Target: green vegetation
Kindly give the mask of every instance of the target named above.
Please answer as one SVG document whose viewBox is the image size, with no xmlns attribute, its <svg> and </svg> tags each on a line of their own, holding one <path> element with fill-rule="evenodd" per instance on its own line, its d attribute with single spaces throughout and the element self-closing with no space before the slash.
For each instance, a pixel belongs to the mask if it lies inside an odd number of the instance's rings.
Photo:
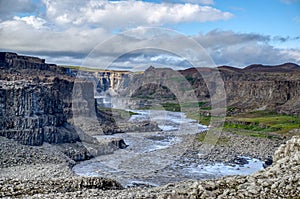
<svg viewBox="0 0 300 199">
<path fill-rule="evenodd" d="M 82 67 L 80 66 L 74 66 L 62 65 L 58 65 L 61 67 L 65 68 L 76 69 L 78 70 Z"/>
<path fill-rule="evenodd" d="M 183 109 L 197 109 L 198 106 L 201 110 L 211 110 L 211 107 L 207 105 L 209 103 L 205 102 L 189 102 L 180 104 L 178 103 L 167 102 L 165 103 L 161 103 L 162 106 L 165 110 L 169 111 L 173 111 L 177 112 L 182 110 Z"/>
<path fill-rule="evenodd" d="M 158 110 L 174 111 L 175 112 L 185 111 L 185 112 L 189 118 L 196 120 L 201 124 L 208 125 L 209 125 L 211 118 L 210 116 L 206 116 L 198 112 L 198 106 L 200 110 L 211 110 L 211 108 L 208 104 L 207 102 L 189 102 L 181 104 L 180 104 L 177 102 L 164 102 L 166 103 L 162 103 L 159 105 L 151 105 L 143 107 L 142 109 L 147 110 L 147 109 Z"/>
<path fill-rule="evenodd" d="M 224 125 L 224 130 L 237 134 L 255 137 L 264 138 L 271 138 L 278 137 L 283 135 L 287 135 L 288 132 L 293 129 L 300 128 L 300 118 L 295 116 L 289 115 L 280 114 L 268 111 L 253 111 L 237 115 L 231 116 L 226 117 Z M 203 115 L 207 113 L 201 111 L 207 110 L 208 111 L 212 109 L 207 102 L 189 102 L 180 104 L 175 102 L 166 102 L 159 105 L 149 107 L 149 109 L 164 110 L 171 111 L 184 111 L 189 118 L 197 120 L 200 124 L 209 125 L 211 120 L 211 116 Z M 229 111 L 233 111 L 235 108 L 231 107 L 226 110 Z M 200 114 L 199 112 L 197 106 L 200 110 Z"/>
<path fill-rule="evenodd" d="M 163 103 L 161 104 L 164 109 L 168 111 L 172 111 L 179 112 L 181 111 L 181 108 L 179 103 L 173 103 L 165 102 L 167 103 Z"/>
<path fill-rule="evenodd" d="M 300 118 L 295 116 L 280 114 L 268 111 L 252 111 L 254 112 L 245 113 L 235 116 L 227 117 L 224 126 L 225 129 L 235 133 L 248 135 L 250 136 L 268 138 L 273 137 L 274 134 L 283 135 L 287 133 L 291 130 L 296 128 L 300 128 Z"/>
<path fill-rule="evenodd" d="M 241 135 L 251 136 L 252 137 L 267 138 L 271 139 L 273 138 L 277 138 L 283 135 L 287 135 L 290 130 L 300 128 L 300 118 L 295 116 L 289 115 L 280 114 L 268 111 L 254 111 L 250 112 L 228 117 L 227 116 L 224 125 L 224 130 Z M 202 115 L 194 110 L 192 110 L 186 114 L 188 117 L 196 120 L 200 123 L 205 125 L 209 125 L 212 117 L 208 116 Z M 200 135 L 199 140 L 201 142 L 201 136 L 205 137 L 204 135 Z"/>
<path fill-rule="evenodd" d="M 183 77 L 171 77 L 167 80 L 178 82 L 184 82 L 187 80 Z"/>
<path fill-rule="evenodd" d="M 74 66 L 60 65 L 60 67 L 74 69 L 84 71 L 88 71 L 95 72 L 99 69 L 85 67 L 81 66 Z"/>
<path fill-rule="evenodd" d="M 209 126 L 208 125 L 210 124 L 211 118 L 210 116 L 206 116 L 199 113 L 195 111 L 191 110 L 190 112 L 186 113 L 189 118 L 196 120 L 201 124 Z"/>
<path fill-rule="evenodd" d="M 188 81 L 192 86 L 195 82 L 197 80 L 193 77 L 188 77 L 190 76 L 185 77 L 181 76 L 183 77 L 171 77 L 167 80 L 178 82 L 180 82 L 178 83 L 182 82 L 180 83 Z"/>
</svg>

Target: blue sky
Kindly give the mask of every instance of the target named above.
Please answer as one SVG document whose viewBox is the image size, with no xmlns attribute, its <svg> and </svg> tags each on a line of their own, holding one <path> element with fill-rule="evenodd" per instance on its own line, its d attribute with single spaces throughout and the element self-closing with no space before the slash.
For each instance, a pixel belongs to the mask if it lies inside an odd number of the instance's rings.
<svg viewBox="0 0 300 199">
<path fill-rule="evenodd" d="M 187 34 L 196 34 L 199 32 L 207 32 L 213 29 L 217 29 L 232 30 L 238 32 L 258 33 L 261 34 L 277 36 L 299 36 L 300 30 L 300 1 L 290 1 L 270 0 L 215 0 L 212 6 L 215 8 L 232 13 L 234 16 L 229 20 L 220 20 L 212 22 L 200 23 L 187 23 L 179 25 L 176 29 Z M 152 1 L 157 3 L 162 1 Z"/>
<path fill-rule="evenodd" d="M 280 64 L 286 62 L 292 62 L 300 64 L 300 0 L 193 0 L 159 1 L 155 0 L 139 1 L 130 0 L 124 1 L 90 0 L 83 1 L 79 0 L 18 0 L 14 1 L 0 0 L 0 51 L 12 51 L 22 54 L 34 55 L 45 58 L 49 62 L 60 64 L 81 65 L 89 54 L 100 44 L 115 35 L 130 30 L 142 27 L 161 27 L 180 32 L 188 38 L 192 38 L 206 49 L 207 53 L 217 65 L 229 65 L 241 67 L 256 63 L 267 64 Z M 179 66 L 183 61 L 174 57 L 173 62 L 171 53 L 154 60 L 161 51 L 156 54 L 141 56 L 145 51 L 136 52 L 128 56 L 128 60 L 124 60 L 125 55 L 117 61 L 116 65 L 126 68 L 135 67 L 173 63 L 177 60 Z M 111 49 L 101 54 L 101 59 L 109 59 L 109 56 L 115 56 L 120 49 Z M 120 43 L 125 49 L 138 38 L 124 36 L 125 43 Z M 177 42 L 168 45 L 178 45 Z M 147 47 L 147 41 L 137 41 L 144 42 Z M 145 60 L 136 59 L 141 57 Z M 98 58 L 99 65 L 102 65 Z"/>
</svg>

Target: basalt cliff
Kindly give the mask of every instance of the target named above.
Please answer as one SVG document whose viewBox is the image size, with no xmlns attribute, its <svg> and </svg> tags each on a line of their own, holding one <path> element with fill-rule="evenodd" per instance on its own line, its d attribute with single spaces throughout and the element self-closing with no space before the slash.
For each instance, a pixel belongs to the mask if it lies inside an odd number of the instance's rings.
<svg viewBox="0 0 300 199">
<path fill-rule="evenodd" d="M 46 64 L 45 61 L 38 58 L 21 56 L 13 53 L 0 53 L 1 73 L 0 96 L 0 135 L 17 140 L 23 144 L 32 145 L 41 145 L 45 142 L 52 143 L 62 143 L 75 142 L 80 140 L 76 130 L 66 120 L 71 117 L 71 95 L 73 84 L 71 79 L 63 75 L 63 69 L 59 68 L 54 65 Z"/>
<path fill-rule="evenodd" d="M 98 81 L 98 92 L 106 95 L 117 96 L 128 100 L 128 104 L 134 108 L 143 108 L 147 103 L 150 107 L 154 103 L 160 104 L 166 102 L 174 101 L 180 104 L 187 102 L 194 101 L 205 102 L 209 104 L 214 96 L 218 97 L 218 90 L 226 93 L 221 97 L 225 97 L 226 103 L 222 103 L 228 108 L 227 114 L 233 114 L 253 110 L 270 110 L 278 113 L 299 115 L 300 111 L 300 95 L 299 91 L 300 83 L 300 66 L 292 63 L 284 63 L 286 64 L 272 66 L 256 65 L 251 65 L 241 69 L 228 66 L 221 66 L 217 68 L 193 68 L 177 71 L 167 68 L 158 68 L 150 67 L 142 73 L 118 72 L 111 71 L 109 72 L 98 72 L 96 80 Z"/>
<path fill-rule="evenodd" d="M 84 117 L 89 117 L 94 114 L 97 123 L 102 125 L 104 134 L 110 131 L 114 128 L 113 120 L 106 114 L 95 109 L 94 91 L 94 87 L 93 83 L 85 80 L 77 80 L 69 74 L 67 69 L 51 64 L 45 63 L 45 60 L 34 57 L 21 56 L 14 53 L 0 52 L 0 135 L 18 142 L 25 145 L 40 146 L 46 143 L 53 144 L 60 147 L 67 155 L 76 160 L 83 160 L 92 157 L 90 151 L 83 145 L 83 141 L 89 143 L 89 147 L 94 147 L 99 143 L 89 135 L 82 131 L 76 124 L 73 119 L 74 114 L 80 115 Z M 115 140 L 112 144 L 119 145 Z M 77 107 L 72 105 L 77 102 Z M 73 91 L 76 86 L 76 92 Z"/>
</svg>

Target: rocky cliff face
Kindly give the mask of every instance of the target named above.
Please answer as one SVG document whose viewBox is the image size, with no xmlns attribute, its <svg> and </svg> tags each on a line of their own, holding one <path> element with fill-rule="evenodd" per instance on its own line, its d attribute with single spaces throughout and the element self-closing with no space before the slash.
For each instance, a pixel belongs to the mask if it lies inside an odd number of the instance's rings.
<svg viewBox="0 0 300 199">
<path fill-rule="evenodd" d="M 54 64 L 47 64 L 44 59 L 41 59 L 36 57 L 26 56 L 22 56 L 15 53 L 9 52 L 0 52 L 0 69 L 3 70 L 11 70 L 22 69 L 33 70 L 31 69 L 45 70 L 60 73 L 64 73 L 66 69 L 59 67 L 58 67 Z"/>
<path fill-rule="evenodd" d="M 62 143 L 79 141 L 79 137 L 73 127 L 67 123 L 67 119 L 71 102 L 69 94 L 72 84 L 69 82 L 56 79 L 50 83 L 37 83 L 22 81 L 17 81 L 13 82 L 7 81 L 1 81 L 0 90 L 0 135 L 17 140 L 24 144 L 33 145 L 40 145 L 44 142 L 55 143 Z"/>
<path fill-rule="evenodd" d="M 130 77 L 129 77 L 131 73 L 130 72 L 112 71 L 98 71 L 100 72 L 95 72 L 94 75 L 97 79 L 99 81 L 97 85 L 98 92 L 106 91 L 110 88 L 114 90 L 118 90 L 120 89 L 128 86 L 128 81 Z"/>
<path fill-rule="evenodd" d="M 16 140 L 23 144 L 30 145 L 41 145 L 45 142 L 56 144 L 65 143 L 74 143 L 81 140 L 74 126 L 69 121 L 72 117 L 72 92 L 74 84 L 74 79 L 63 74 L 64 70 L 54 65 L 47 64 L 41 59 L 32 57 L 20 56 L 14 53 L 0 53 L 0 66 L 1 70 L 0 81 L 0 135 L 12 139 Z M 93 94 L 93 84 L 88 82 L 80 82 L 81 87 L 86 90 L 90 89 Z M 83 95 L 81 98 L 88 97 Z"/>
<path fill-rule="evenodd" d="M 281 113 L 292 114 L 296 115 L 300 113 L 300 66 L 294 64 L 289 63 L 275 66 L 251 65 L 243 69 L 239 69 L 227 66 L 223 66 L 218 68 L 223 82 L 226 93 L 227 107 L 231 108 L 234 107 L 236 112 L 260 109 L 260 110 L 267 109 Z M 119 75 L 118 83 L 113 86 L 110 84 L 111 80 L 107 81 L 102 78 L 100 84 L 104 82 L 107 88 L 111 88 L 122 97 L 126 96 L 131 99 L 142 101 L 150 101 L 158 103 L 175 100 L 183 102 L 194 100 L 210 102 L 211 98 L 218 92 L 214 91 L 218 82 L 212 77 L 207 81 L 208 77 L 214 75 L 214 70 L 203 68 L 193 69 L 193 68 L 181 71 L 176 71 L 169 69 L 161 69 L 151 67 L 143 73 L 133 74 L 135 73 Z M 204 76 L 206 79 L 204 82 Z"/>
<path fill-rule="evenodd" d="M 300 111 L 300 94 L 299 90 L 300 86 L 300 67 L 294 65 L 292 69 L 286 68 L 281 65 L 278 67 L 273 66 L 266 67 L 268 66 L 263 67 L 259 65 L 257 70 L 252 65 L 249 70 L 248 67 L 239 71 L 227 70 L 223 68 L 219 68 L 225 84 L 228 106 L 237 108 L 241 110 L 265 109 L 274 111 L 281 113 L 299 115 Z"/>
<path fill-rule="evenodd" d="M 89 81 L 81 80 L 75 84 L 76 78 L 66 75 L 69 70 L 45 63 L 45 60 L 33 57 L 21 56 L 14 53 L 0 53 L 0 135 L 17 140 L 24 144 L 33 145 L 40 145 L 44 142 L 55 143 L 67 143 L 80 141 L 80 137 L 76 132 L 71 120 L 74 114 L 88 117 L 92 115 L 96 117 L 102 128 L 110 134 L 119 131 L 115 125 L 113 119 L 98 112 L 93 96 L 94 89 L 100 92 L 110 91 L 110 94 L 126 98 L 132 101 L 136 108 L 151 102 L 158 103 L 169 101 L 176 101 L 180 104 L 194 100 L 210 102 L 210 99 L 218 93 L 216 89 L 217 85 L 214 81 L 213 70 L 204 68 L 200 69 L 189 69 L 181 71 L 175 71 L 171 69 L 158 69 L 151 67 L 143 73 L 135 73 L 115 71 L 104 71 L 92 72 L 82 71 L 80 75 Z M 299 88 L 300 84 L 300 73 L 299 66 L 291 63 L 277 66 L 252 65 L 243 69 L 238 69 L 226 66 L 218 68 L 225 86 L 228 107 L 233 107 L 238 111 L 261 109 L 267 109 L 290 114 L 299 114 L 300 110 Z M 74 86 L 78 88 L 74 94 L 73 90 Z M 75 108 L 71 109 L 73 103 L 77 104 Z M 203 80 L 211 75 L 209 81 Z"/>
<path fill-rule="evenodd" d="M 115 133 L 117 128 L 115 123 L 112 118 L 108 115 L 99 111 L 95 105 L 94 94 L 94 83 L 88 79 L 84 79 L 76 78 L 69 73 L 70 71 L 52 64 L 48 64 L 42 59 L 33 57 L 21 56 L 14 53 L 0 53 L 0 136 L 15 140 L 24 145 L 39 146 L 49 142 L 53 148 L 63 153 L 72 159 L 78 161 L 88 159 L 93 156 L 110 152 L 117 149 L 120 145 L 115 146 L 112 142 L 109 146 L 99 142 L 89 134 L 90 132 L 80 126 L 80 121 L 85 122 L 92 117 L 92 125 L 98 127 L 91 130 L 95 134 L 102 128 L 102 133 L 109 134 Z M 91 126 L 87 122 L 88 127 L 90 130 Z"/>
</svg>

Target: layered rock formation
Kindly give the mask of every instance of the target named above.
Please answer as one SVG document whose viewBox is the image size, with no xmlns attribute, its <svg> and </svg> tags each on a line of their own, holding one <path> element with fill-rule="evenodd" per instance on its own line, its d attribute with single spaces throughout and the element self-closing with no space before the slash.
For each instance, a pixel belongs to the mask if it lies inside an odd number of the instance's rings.
<svg viewBox="0 0 300 199">
<path fill-rule="evenodd" d="M 101 114 L 95 109 L 94 90 L 94 86 L 92 82 L 76 79 L 66 74 L 67 70 L 59 67 L 53 64 L 47 64 L 44 60 L 34 57 L 20 56 L 14 53 L 0 53 L 0 66 L 1 70 L 0 77 L 0 135 L 17 141 L 22 144 L 34 146 L 39 146 L 45 143 L 56 144 L 60 151 L 62 151 L 74 160 L 82 160 L 90 158 L 91 155 L 82 142 L 87 142 L 95 148 L 99 147 L 99 143 L 80 129 L 74 125 L 74 115 L 84 117 L 96 116 L 96 122 L 100 124 L 106 122 L 105 124 L 109 124 L 109 130 L 113 129 L 114 125 L 112 119 Z"/>
<path fill-rule="evenodd" d="M 106 91 L 110 88 L 114 90 L 117 90 L 121 88 L 127 87 L 128 83 L 129 77 L 131 73 L 126 71 L 122 72 L 123 71 L 111 71 L 107 70 L 106 72 L 105 70 L 103 71 L 95 72 L 94 74 L 95 76 L 99 81 L 97 86 L 98 92 Z"/>
<path fill-rule="evenodd" d="M 300 94 L 299 90 L 300 82 L 300 67 L 295 64 L 291 64 L 287 63 L 282 65 L 274 66 L 253 65 L 237 71 L 236 69 L 221 67 L 219 69 L 224 80 L 227 97 L 228 105 L 242 110 L 265 109 L 274 111 L 281 113 L 299 115 L 300 111 Z"/>
<path fill-rule="evenodd" d="M 227 107 L 234 108 L 231 113 L 258 109 L 260 110 L 267 109 L 280 113 L 293 114 L 297 115 L 300 111 L 299 86 L 300 88 L 300 66 L 291 63 L 288 63 L 276 66 L 252 65 L 242 69 L 235 68 L 228 66 L 222 66 L 218 68 L 220 78 L 218 80 L 213 77 L 216 73 L 216 69 L 206 68 L 193 68 L 180 71 L 175 71 L 171 69 L 164 69 L 151 67 L 143 73 L 134 73 L 119 75 L 118 84 L 110 84 L 111 80 L 105 80 L 101 76 L 99 84 L 106 82 L 101 87 L 112 88 L 115 94 L 121 98 L 124 97 L 131 100 L 128 104 L 134 104 L 138 107 L 141 104 L 145 104 L 150 102 L 159 103 L 174 100 L 180 102 L 199 101 L 210 102 L 212 97 L 216 95 L 218 86 L 223 86 L 226 92 Z"/>
<path fill-rule="evenodd" d="M 0 135 L 20 141 L 22 144 L 33 145 L 40 145 L 44 142 L 53 143 L 66 143 L 79 141 L 79 137 L 74 127 L 67 123 L 68 116 L 70 118 L 71 100 L 71 92 L 73 87 L 73 83 L 69 81 L 56 78 L 52 82 L 42 83 L 29 82 L 25 80 L 9 81 L 1 80 L 0 91 Z"/>
<path fill-rule="evenodd" d="M 44 60 L 33 57 L 19 56 L 14 53 L 0 53 L 1 80 L 0 89 L 0 135 L 17 140 L 23 144 L 32 145 L 40 145 L 44 142 L 55 143 L 62 143 L 79 141 L 79 137 L 74 128 L 66 122 L 70 116 L 71 102 L 71 97 L 70 93 L 73 87 L 73 82 L 69 79 L 63 79 L 56 77 L 57 73 L 53 70 L 63 72 L 53 65 L 46 64 Z M 39 75 L 39 71 L 43 71 Z"/>
<path fill-rule="evenodd" d="M 24 69 L 45 70 L 59 73 L 63 73 L 67 70 L 66 69 L 59 67 L 58 67 L 54 64 L 47 64 L 44 59 L 41 59 L 37 57 L 27 56 L 22 56 L 15 53 L 9 52 L 0 52 L 0 70 L 8 70 Z"/>
<path fill-rule="evenodd" d="M 63 192 L 67 191 L 70 192 L 74 192 L 84 190 L 94 189 L 105 190 L 118 190 L 123 188 L 119 183 L 114 180 L 95 177 L 85 177 L 87 178 L 79 177 L 76 178 L 75 177 L 68 179 L 54 179 L 50 180 L 46 179 L 38 180 L 26 180 L 22 181 L 18 180 L 10 180 L 12 179 L 1 181 L 0 196 L 3 197 L 14 197 L 22 195 L 24 196 L 28 195 L 39 194 L 43 194 L 52 193 L 55 189 L 57 193 L 58 192 Z"/>
</svg>

